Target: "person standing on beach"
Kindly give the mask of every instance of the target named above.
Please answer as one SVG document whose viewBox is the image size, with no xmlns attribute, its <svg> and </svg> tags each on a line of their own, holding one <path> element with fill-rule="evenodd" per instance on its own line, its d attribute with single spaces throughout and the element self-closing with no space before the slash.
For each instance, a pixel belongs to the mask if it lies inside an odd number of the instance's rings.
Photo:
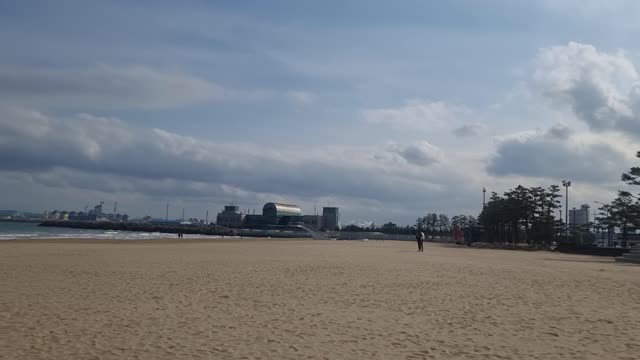
<svg viewBox="0 0 640 360">
<path fill-rule="evenodd" d="M 425 234 L 421 231 L 420 231 L 416 233 L 416 238 L 418 245 L 418 252 L 423 252 L 423 243 L 425 238 Z"/>
</svg>

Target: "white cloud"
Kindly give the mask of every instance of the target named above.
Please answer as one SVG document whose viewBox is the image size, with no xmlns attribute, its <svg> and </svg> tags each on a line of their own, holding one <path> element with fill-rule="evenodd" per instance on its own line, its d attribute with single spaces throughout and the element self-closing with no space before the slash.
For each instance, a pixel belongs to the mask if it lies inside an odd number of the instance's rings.
<svg viewBox="0 0 640 360">
<path fill-rule="evenodd" d="M 466 107 L 448 104 L 440 101 L 434 102 L 430 102 L 422 100 L 407 100 L 403 106 L 396 108 L 378 108 L 361 110 L 360 115 L 363 120 L 371 123 L 388 125 L 398 129 L 410 131 L 415 130 L 427 130 L 435 128 L 440 128 L 448 124 L 465 118 L 470 114 L 470 110 Z"/>
<path fill-rule="evenodd" d="M 570 108 L 577 118 L 589 125 L 595 131 L 617 130 L 640 137 L 640 78 L 633 62 L 622 51 L 612 54 L 600 52 L 593 46 L 571 42 L 567 45 L 542 49 L 533 63 L 533 73 L 531 77 L 531 85 L 534 90 L 545 96 L 554 104 Z"/>
</svg>

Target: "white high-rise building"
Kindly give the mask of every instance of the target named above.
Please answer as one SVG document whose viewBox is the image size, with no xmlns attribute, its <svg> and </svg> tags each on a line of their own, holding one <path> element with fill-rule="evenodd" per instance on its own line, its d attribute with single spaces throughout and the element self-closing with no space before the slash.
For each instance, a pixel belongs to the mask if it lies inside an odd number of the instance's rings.
<svg viewBox="0 0 640 360">
<path fill-rule="evenodd" d="M 590 221 L 589 209 L 589 205 L 584 204 L 578 209 L 574 208 L 569 210 L 569 224 L 578 226 L 588 224 Z"/>
</svg>

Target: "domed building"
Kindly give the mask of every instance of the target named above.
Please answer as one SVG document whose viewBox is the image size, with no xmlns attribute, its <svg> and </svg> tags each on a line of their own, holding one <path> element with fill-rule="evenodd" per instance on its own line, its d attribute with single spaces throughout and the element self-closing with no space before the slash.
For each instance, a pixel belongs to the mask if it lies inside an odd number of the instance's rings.
<svg viewBox="0 0 640 360">
<path fill-rule="evenodd" d="M 262 227 L 285 226 L 303 221 L 302 211 L 298 206 L 289 204 L 277 203 L 270 202 L 264 205 L 262 215 L 247 215 L 245 218 L 245 224 L 249 227 Z"/>
</svg>

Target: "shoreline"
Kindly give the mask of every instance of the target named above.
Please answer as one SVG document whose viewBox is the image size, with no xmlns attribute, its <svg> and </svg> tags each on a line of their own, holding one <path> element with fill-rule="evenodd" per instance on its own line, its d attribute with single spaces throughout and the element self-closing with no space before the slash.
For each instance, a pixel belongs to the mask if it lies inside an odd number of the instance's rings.
<svg viewBox="0 0 640 360">
<path fill-rule="evenodd" d="M 308 241 L 333 241 L 331 240 L 314 240 L 310 238 L 274 238 L 252 237 L 244 237 L 242 238 L 234 236 L 226 237 L 210 237 L 212 238 L 201 237 L 179 238 L 175 237 L 154 238 L 124 239 L 84 238 L 86 237 L 75 238 L 71 237 L 67 238 L 29 238 L 9 239 L 0 241 L 0 245 L 6 243 L 15 243 L 36 244 L 41 243 L 46 244 L 57 243 L 64 244 L 66 243 L 73 244 L 163 244 L 201 243 L 228 242 L 259 242 L 272 241 L 285 242 Z"/>
</svg>

